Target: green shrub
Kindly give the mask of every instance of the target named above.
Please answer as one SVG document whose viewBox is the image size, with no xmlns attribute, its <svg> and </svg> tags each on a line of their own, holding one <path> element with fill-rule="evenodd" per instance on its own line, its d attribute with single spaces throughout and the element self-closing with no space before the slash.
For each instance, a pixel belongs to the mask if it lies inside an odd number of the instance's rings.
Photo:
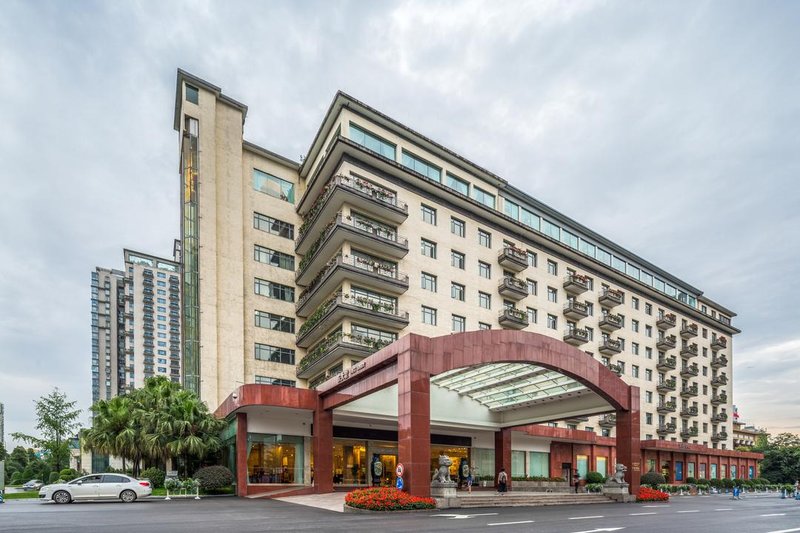
<svg viewBox="0 0 800 533">
<path fill-rule="evenodd" d="M 10 480 L 9 484 L 12 485 L 19 485 L 23 483 L 22 472 L 18 471 L 13 473 Z"/>
<path fill-rule="evenodd" d="M 164 484 L 165 476 L 165 471 L 155 467 L 143 470 L 140 475 L 141 478 L 149 480 L 153 488 L 163 488 Z"/>
<path fill-rule="evenodd" d="M 603 484 L 606 480 L 606 476 L 599 472 L 588 472 L 586 476 L 586 482 L 589 484 Z"/>
<path fill-rule="evenodd" d="M 658 486 L 666 483 L 666 479 L 665 476 L 657 472 L 647 472 L 641 476 L 640 482 L 642 486 L 643 485 L 649 486 L 655 490 Z"/>
<path fill-rule="evenodd" d="M 602 492 L 604 486 L 603 483 L 587 483 L 586 488 L 588 493 L 598 493 Z"/>
<path fill-rule="evenodd" d="M 195 477 L 199 483 L 201 488 L 207 491 L 213 491 L 229 487 L 233 482 L 233 475 L 228 467 L 222 466 L 210 466 L 201 468 L 195 472 Z"/>
<path fill-rule="evenodd" d="M 167 478 L 164 483 L 165 488 L 170 491 L 175 491 L 181 489 L 181 481 L 176 478 Z"/>
<path fill-rule="evenodd" d="M 700 486 L 707 487 L 710 483 L 708 479 L 701 478 L 696 481 L 696 484 Z"/>
<path fill-rule="evenodd" d="M 75 470 L 70 468 L 62 469 L 59 474 L 59 478 L 65 481 L 70 481 L 78 477 L 79 473 Z"/>
<path fill-rule="evenodd" d="M 59 479 L 59 473 L 57 472 L 51 472 L 48 477 L 47 484 L 52 484 L 56 483 Z"/>
<path fill-rule="evenodd" d="M 693 477 L 687 477 L 686 482 L 688 484 L 695 484 L 697 480 Z"/>
<path fill-rule="evenodd" d="M 721 485 L 721 481 L 719 479 L 713 478 L 709 480 L 709 485 L 712 487 L 718 487 Z"/>
</svg>

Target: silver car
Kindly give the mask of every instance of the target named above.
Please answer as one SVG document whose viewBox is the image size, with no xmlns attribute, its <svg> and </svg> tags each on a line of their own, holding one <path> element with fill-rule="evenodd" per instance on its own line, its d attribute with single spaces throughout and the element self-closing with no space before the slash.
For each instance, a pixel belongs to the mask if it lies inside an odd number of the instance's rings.
<svg viewBox="0 0 800 533">
<path fill-rule="evenodd" d="M 39 500 L 44 501 L 53 501 L 61 504 L 81 500 L 118 499 L 126 503 L 134 502 L 138 498 L 150 496 L 153 488 L 148 480 L 138 480 L 123 474 L 91 474 L 66 483 L 61 483 L 46 485 L 39 490 Z"/>
</svg>

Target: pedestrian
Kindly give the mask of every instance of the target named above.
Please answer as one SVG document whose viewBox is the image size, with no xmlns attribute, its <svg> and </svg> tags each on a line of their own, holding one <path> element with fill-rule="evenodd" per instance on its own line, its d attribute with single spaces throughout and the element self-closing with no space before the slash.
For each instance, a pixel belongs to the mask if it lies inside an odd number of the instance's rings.
<svg viewBox="0 0 800 533">
<path fill-rule="evenodd" d="M 468 467 L 466 481 L 468 493 L 472 494 L 471 493 L 471 490 L 473 482 L 473 467 Z"/>
<path fill-rule="evenodd" d="M 502 496 L 507 490 L 507 484 L 508 476 L 504 468 L 501 468 L 497 478 L 498 484 L 498 491 Z"/>
<path fill-rule="evenodd" d="M 576 470 L 574 474 L 575 494 L 579 493 L 580 479 L 580 475 L 578 471 Z"/>
</svg>

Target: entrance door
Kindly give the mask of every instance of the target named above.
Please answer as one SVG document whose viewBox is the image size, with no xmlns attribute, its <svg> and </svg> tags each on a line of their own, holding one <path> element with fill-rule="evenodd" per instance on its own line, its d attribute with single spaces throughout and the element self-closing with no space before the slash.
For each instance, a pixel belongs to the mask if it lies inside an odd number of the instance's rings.
<svg viewBox="0 0 800 533">
<path fill-rule="evenodd" d="M 562 463 L 562 477 L 568 482 L 570 486 L 573 484 L 573 474 L 572 463 Z"/>
<path fill-rule="evenodd" d="M 395 473 L 398 460 L 398 456 L 393 454 L 381 454 L 379 458 L 383 465 L 383 472 L 381 480 L 381 486 L 394 487 L 395 485 Z"/>
</svg>

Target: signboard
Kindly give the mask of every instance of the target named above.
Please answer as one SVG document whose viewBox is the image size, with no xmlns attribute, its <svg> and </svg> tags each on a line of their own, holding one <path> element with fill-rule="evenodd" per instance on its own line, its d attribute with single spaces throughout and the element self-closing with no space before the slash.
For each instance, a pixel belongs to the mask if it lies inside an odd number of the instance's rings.
<svg viewBox="0 0 800 533">
<path fill-rule="evenodd" d="M 396 482 L 396 488 L 399 490 L 403 490 L 404 485 L 403 478 L 398 476 Z"/>
<path fill-rule="evenodd" d="M 402 463 L 398 463 L 396 469 L 396 476 L 399 478 L 403 476 L 404 471 L 404 467 Z"/>
</svg>

